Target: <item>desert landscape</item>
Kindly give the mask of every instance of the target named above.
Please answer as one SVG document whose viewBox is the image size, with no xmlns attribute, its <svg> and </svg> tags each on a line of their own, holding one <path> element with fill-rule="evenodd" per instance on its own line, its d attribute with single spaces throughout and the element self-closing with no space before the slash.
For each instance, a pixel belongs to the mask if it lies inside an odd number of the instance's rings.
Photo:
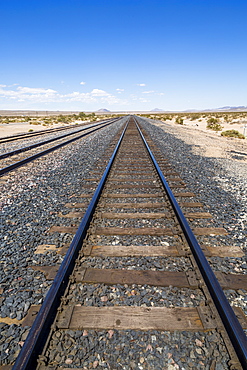
<svg viewBox="0 0 247 370">
<path fill-rule="evenodd" d="M 244 136 L 247 134 L 247 113 L 243 112 L 219 113 L 202 113 L 178 114 L 153 114 L 143 115 L 144 117 L 155 120 L 155 124 L 187 143 L 193 146 L 194 153 L 208 157 L 223 158 L 229 158 L 236 160 L 247 161 L 247 143 Z M 223 136 L 225 131 L 230 136 Z"/>
<path fill-rule="evenodd" d="M 149 119 L 159 127 L 169 131 L 182 140 L 190 142 L 193 146 L 194 153 L 210 157 L 229 158 L 236 160 L 247 161 L 247 141 L 244 139 L 247 134 L 247 112 L 220 112 L 200 113 L 138 113 L 138 115 Z M 12 135 L 44 130 L 46 129 L 55 128 L 101 120 L 112 118 L 122 114 L 107 113 L 82 113 L 76 114 L 42 115 L 40 112 L 38 116 L 0 116 L 0 137 L 7 137 Z M 230 136 L 222 136 L 222 133 L 230 131 Z"/>
<path fill-rule="evenodd" d="M 53 114 L 46 115 L 39 112 L 37 116 L 30 114 L 26 113 L 25 115 L 12 115 L 14 116 L 6 115 L 0 115 L 0 137 L 7 137 L 13 135 L 22 134 L 54 128 L 64 127 L 72 125 L 85 123 L 89 122 L 98 121 L 109 118 L 109 116 L 102 115 L 91 113 L 86 114 L 82 112 L 78 114 L 66 114 L 63 112 L 60 114 L 55 115 Z"/>
</svg>

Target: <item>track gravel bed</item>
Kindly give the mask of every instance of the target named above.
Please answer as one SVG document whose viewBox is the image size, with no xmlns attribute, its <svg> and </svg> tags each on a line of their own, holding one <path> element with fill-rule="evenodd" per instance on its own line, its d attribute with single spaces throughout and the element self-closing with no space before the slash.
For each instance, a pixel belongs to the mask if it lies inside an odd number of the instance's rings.
<svg viewBox="0 0 247 370">
<path fill-rule="evenodd" d="M 192 270 L 191 264 L 188 258 L 184 257 L 159 257 L 159 260 L 155 257 L 107 257 L 103 258 L 99 257 L 89 257 L 80 257 L 80 263 L 82 268 L 91 267 L 91 268 L 110 269 L 144 270 L 163 271 L 187 271 Z"/>
<path fill-rule="evenodd" d="M 51 345 L 48 351 L 51 361 L 51 365 L 56 366 L 57 363 L 65 368 L 104 369 L 121 370 L 119 369 L 132 370 L 175 370 L 179 369 L 184 370 L 190 369 L 209 370 L 213 369 L 222 370 L 229 370 L 225 363 L 227 356 L 224 345 L 220 336 L 217 332 L 200 333 L 176 332 L 172 333 L 165 331 L 161 332 L 153 331 L 135 331 L 131 330 L 121 331 L 116 330 L 102 331 L 84 330 L 83 332 L 70 330 L 65 332 L 59 330 L 52 336 Z"/>
<path fill-rule="evenodd" d="M 194 290 L 190 289 L 173 287 L 156 287 L 147 285 L 143 286 L 135 284 L 129 285 L 124 285 L 118 284 L 109 286 L 105 284 L 84 284 L 80 283 L 76 285 L 72 284 L 70 287 L 67 298 L 73 303 L 88 306 L 95 306 L 99 307 L 106 306 L 136 306 L 149 307 L 153 306 L 158 307 L 197 307 L 205 298 L 199 289 Z"/>
</svg>

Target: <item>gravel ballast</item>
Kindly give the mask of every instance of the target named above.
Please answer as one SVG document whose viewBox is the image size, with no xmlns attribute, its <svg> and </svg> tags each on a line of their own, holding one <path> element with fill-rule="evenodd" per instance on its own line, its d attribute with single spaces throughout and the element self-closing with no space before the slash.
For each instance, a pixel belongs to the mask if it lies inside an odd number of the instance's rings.
<svg viewBox="0 0 247 370">
<path fill-rule="evenodd" d="M 106 369 L 145 370 L 149 369 L 156 370 L 180 370 L 193 369 L 208 370 L 212 369 L 223 370 L 230 369 L 226 364 L 225 359 L 229 359 L 225 351 L 223 342 L 218 333 L 214 332 L 202 333 L 176 332 L 172 333 L 164 331 L 163 332 L 153 331 L 134 331 L 130 330 L 124 331 L 111 330 L 107 331 L 91 331 L 93 330 L 75 331 L 70 330 L 68 331 L 57 331 L 52 337 L 52 345 L 48 350 L 50 361 L 50 365 L 56 366 L 56 363 L 65 368 L 73 368 L 80 367 L 86 369 Z"/>
</svg>

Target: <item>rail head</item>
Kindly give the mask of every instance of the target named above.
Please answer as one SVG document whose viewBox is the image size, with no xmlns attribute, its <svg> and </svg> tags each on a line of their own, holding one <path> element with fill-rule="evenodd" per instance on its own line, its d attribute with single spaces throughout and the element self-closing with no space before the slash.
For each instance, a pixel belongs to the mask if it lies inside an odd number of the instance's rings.
<svg viewBox="0 0 247 370">
<path fill-rule="evenodd" d="M 243 329 L 237 318 L 224 293 L 217 279 L 204 254 L 192 230 L 167 182 L 142 132 L 135 117 L 135 122 L 141 137 L 153 163 L 169 200 L 188 243 L 209 291 L 216 308 L 220 316 L 226 331 L 238 357 L 243 369 L 247 369 L 247 338 Z"/>
</svg>

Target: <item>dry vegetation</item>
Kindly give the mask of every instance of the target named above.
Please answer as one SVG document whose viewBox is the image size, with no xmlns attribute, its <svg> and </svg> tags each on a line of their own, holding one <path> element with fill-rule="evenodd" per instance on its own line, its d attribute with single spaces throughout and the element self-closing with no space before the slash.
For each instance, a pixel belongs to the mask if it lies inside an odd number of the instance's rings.
<svg viewBox="0 0 247 370">
<path fill-rule="evenodd" d="M 157 120 L 164 122 L 187 126 L 192 126 L 199 129 L 203 126 L 208 130 L 218 132 L 219 135 L 223 136 L 240 138 L 244 139 L 246 137 L 242 134 L 243 128 L 241 132 L 235 129 L 237 125 L 237 128 L 247 125 L 247 112 L 195 112 L 193 113 L 164 113 L 140 114 L 140 116 Z M 31 116 L 26 115 L 20 116 L 0 116 L 0 127 L 2 123 L 6 128 L 6 124 L 14 124 L 25 123 L 29 125 L 32 125 L 27 131 L 31 132 L 37 129 L 41 129 L 41 125 L 48 128 L 54 127 L 54 125 L 72 125 L 103 120 L 122 116 L 122 114 L 100 114 L 79 112 L 79 114 L 65 114 L 41 116 Z"/>
<path fill-rule="evenodd" d="M 32 125 L 52 126 L 58 124 L 78 124 L 81 122 L 89 122 L 98 121 L 111 118 L 119 116 L 114 114 L 110 114 L 104 115 L 105 114 L 100 115 L 93 113 L 88 114 L 81 112 L 78 114 L 64 115 L 60 114 L 56 116 L 53 115 L 51 116 L 0 116 L 0 124 L 21 123 L 28 123 Z"/>
<path fill-rule="evenodd" d="M 229 125 L 247 125 L 247 112 L 203 112 L 199 113 L 198 112 L 194 113 L 166 113 L 144 114 L 140 116 L 144 117 L 157 120 L 168 123 L 175 123 L 181 125 L 191 125 L 199 127 L 202 123 L 206 123 L 206 129 L 214 131 L 221 132 L 221 136 L 235 137 L 243 139 L 246 137 L 238 131 L 233 129 L 224 131 L 224 125 L 227 125 L 229 128 Z"/>
</svg>

